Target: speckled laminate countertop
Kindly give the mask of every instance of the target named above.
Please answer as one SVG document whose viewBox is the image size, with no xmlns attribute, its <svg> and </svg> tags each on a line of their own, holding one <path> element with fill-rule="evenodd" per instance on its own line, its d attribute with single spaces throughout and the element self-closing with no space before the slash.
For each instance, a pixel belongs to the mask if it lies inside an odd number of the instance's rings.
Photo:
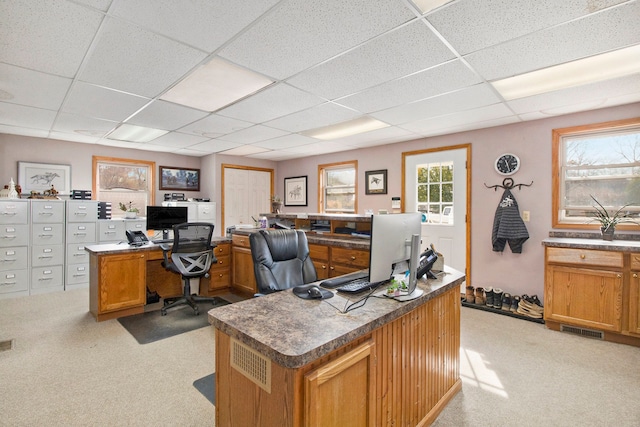
<svg viewBox="0 0 640 427">
<path fill-rule="evenodd" d="M 89 245 L 85 246 L 85 250 L 91 253 L 98 254 L 112 254 L 121 253 L 127 251 L 152 251 L 161 250 L 160 245 L 152 242 L 149 242 L 144 245 L 136 247 L 130 245 L 125 241 L 117 243 Z M 231 239 L 224 237 L 213 237 L 211 241 L 215 244 L 226 243 L 231 243 Z"/>
<path fill-rule="evenodd" d="M 590 249 L 612 251 L 640 252 L 640 241 L 620 240 L 607 241 L 600 239 L 570 238 L 562 237 L 550 237 L 542 241 L 542 245 L 548 247 L 570 248 L 583 249 Z"/>
<path fill-rule="evenodd" d="M 434 280 L 420 279 L 418 286 L 425 291 L 420 298 L 407 302 L 400 302 L 383 297 L 370 297 L 364 306 L 343 314 L 335 307 L 342 308 L 351 301 L 340 294 L 326 300 L 303 300 L 294 295 L 291 290 L 287 290 L 213 309 L 208 312 L 210 324 L 224 333 L 244 343 L 284 367 L 295 368 L 303 366 L 360 337 L 391 321 L 395 320 L 419 306 L 451 289 L 459 287 L 465 278 L 464 274 L 445 266 L 446 274 L 441 278 Z"/>
<path fill-rule="evenodd" d="M 307 231 L 306 234 L 308 243 L 329 245 L 330 246 L 351 249 L 369 250 L 370 246 L 370 238 L 361 238 L 349 236 L 344 238 L 336 237 L 336 235 L 326 236 L 320 233 L 311 232 Z M 261 229 L 253 228 L 243 228 L 234 230 L 233 234 L 243 235 L 247 236 Z"/>
</svg>

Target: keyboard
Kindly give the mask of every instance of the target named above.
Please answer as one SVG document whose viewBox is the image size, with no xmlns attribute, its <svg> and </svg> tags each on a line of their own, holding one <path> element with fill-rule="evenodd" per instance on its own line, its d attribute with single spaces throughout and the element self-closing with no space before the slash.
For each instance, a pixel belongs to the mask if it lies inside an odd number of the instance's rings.
<svg viewBox="0 0 640 427">
<path fill-rule="evenodd" d="M 354 280 L 361 279 L 367 279 L 369 274 L 368 268 L 367 270 L 363 270 L 324 280 L 319 285 L 324 288 L 333 289 L 337 288 Z"/>
<path fill-rule="evenodd" d="M 338 292 L 351 293 L 356 293 L 376 288 L 381 283 L 370 282 L 366 279 L 362 278 L 363 279 L 354 279 L 336 288 Z"/>
</svg>

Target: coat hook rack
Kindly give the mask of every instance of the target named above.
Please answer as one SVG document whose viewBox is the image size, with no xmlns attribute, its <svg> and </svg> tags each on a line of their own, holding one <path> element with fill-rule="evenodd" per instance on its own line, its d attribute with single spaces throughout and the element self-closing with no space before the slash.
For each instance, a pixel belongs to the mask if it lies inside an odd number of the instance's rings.
<svg viewBox="0 0 640 427">
<path fill-rule="evenodd" d="M 514 184 L 514 182 L 512 178 L 505 178 L 502 183 L 502 185 L 495 185 L 489 186 L 485 183 L 484 182 L 485 187 L 494 189 L 495 192 L 499 188 L 508 189 L 512 189 L 516 187 L 520 190 L 522 186 L 529 187 L 533 184 L 532 180 L 530 184 Z"/>
</svg>

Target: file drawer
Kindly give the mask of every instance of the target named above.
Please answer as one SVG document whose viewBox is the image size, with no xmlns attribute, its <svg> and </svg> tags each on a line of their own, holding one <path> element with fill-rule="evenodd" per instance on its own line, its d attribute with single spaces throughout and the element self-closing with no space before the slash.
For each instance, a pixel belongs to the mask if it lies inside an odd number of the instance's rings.
<svg viewBox="0 0 640 427">
<path fill-rule="evenodd" d="M 92 243 L 96 241 L 96 223 L 68 223 L 67 226 L 67 243 Z"/>
<path fill-rule="evenodd" d="M 58 222 L 63 223 L 65 219 L 64 214 L 64 202 L 60 201 L 48 201 L 32 200 L 32 223 L 54 223 Z"/>
<path fill-rule="evenodd" d="M 63 266 L 59 265 L 60 266 L 42 267 L 31 268 L 31 288 L 32 292 L 55 290 L 63 290 Z"/>
<path fill-rule="evenodd" d="M 117 241 L 125 239 L 125 222 L 118 220 L 100 220 L 99 223 L 99 235 L 98 239 L 100 243 Z"/>
<path fill-rule="evenodd" d="M 21 246 L 19 247 L 9 247 L 0 249 L 0 271 L 6 271 L 13 270 L 26 269 L 28 265 L 27 261 L 28 259 L 28 246 Z"/>
<path fill-rule="evenodd" d="M 66 259 L 67 264 L 89 263 L 90 258 L 89 253 L 85 250 L 85 246 L 81 244 L 68 244 L 67 247 L 67 261 Z"/>
<path fill-rule="evenodd" d="M 23 269 L 21 270 L 16 270 L 4 271 L 0 272 L 0 294 L 6 293 L 23 292 L 28 292 L 29 277 L 28 276 L 28 270 Z"/>
<path fill-rule="evenodd" d="M 621 252 L 616 252 L 599 250 L 549 247 L 547 250 L 547 262 L 552 263 L 601 266 L 623 268 L 623 256 Z"/>
<path fill-rule="evenodd" d="M 15 246 L 27 246 L 29 243 L 29 229 L 28 225 L 18 224 L 20 225 L 4 225 L 0 226 L 0 247 Z"/>
<path fill-rule="evenodd" d="M 67 266 L 66 281 L 66 285 L 75 285 L 89 283 L 90 278 L 89 273 L 90 271 L 88 262 L 85 264 L 75 264 Z"/>
<path fill-rule="evenodd" d="M 73 201 L 68 201 L 67 208 L 68 209 L 67 216 L 67 222 L 74 222 L 93 221 L 97 220 L 98 216 L 98 201 Z"/>
<path fill-rule="evenodd" d="M 62 244 L 64 235 L 64 225 L 60 223 L 61 224 L 34 224 L 32 228 L 32 245 Z"/>
<path fill-rule="evenodd" d="M 64 252 L 63 245 L 36 245 L 32 247 L 32 266 L 36 267 L 43 266 L 61 265 L 64 264 Z"/>
<path fill-rule="evenodd" d="M 0 204 L 0 224 L 28 224 L 28 202 L 24 201 L 2 201 Z"/>
</svg>

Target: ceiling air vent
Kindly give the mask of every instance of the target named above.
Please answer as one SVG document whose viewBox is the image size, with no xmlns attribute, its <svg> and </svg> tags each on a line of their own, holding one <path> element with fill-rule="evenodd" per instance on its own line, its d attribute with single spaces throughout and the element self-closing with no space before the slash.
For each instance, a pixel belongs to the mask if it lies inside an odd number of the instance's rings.
<svg viewBox="0 0 640 427">
<path fill-rule="evenodd" d="M 571 326 L 565 325 L 561 325 L 561 332 L 565 332 L 581 336 L 603 340 L 604 338 L 604 332 Z"/>
<path fill-rule="evenodd" d="M 248 378 L 267 392 L 271 394 L 271 361 L 267 358 L 239 341 L 231 339 L 231 366 Z"/>
</svg>

